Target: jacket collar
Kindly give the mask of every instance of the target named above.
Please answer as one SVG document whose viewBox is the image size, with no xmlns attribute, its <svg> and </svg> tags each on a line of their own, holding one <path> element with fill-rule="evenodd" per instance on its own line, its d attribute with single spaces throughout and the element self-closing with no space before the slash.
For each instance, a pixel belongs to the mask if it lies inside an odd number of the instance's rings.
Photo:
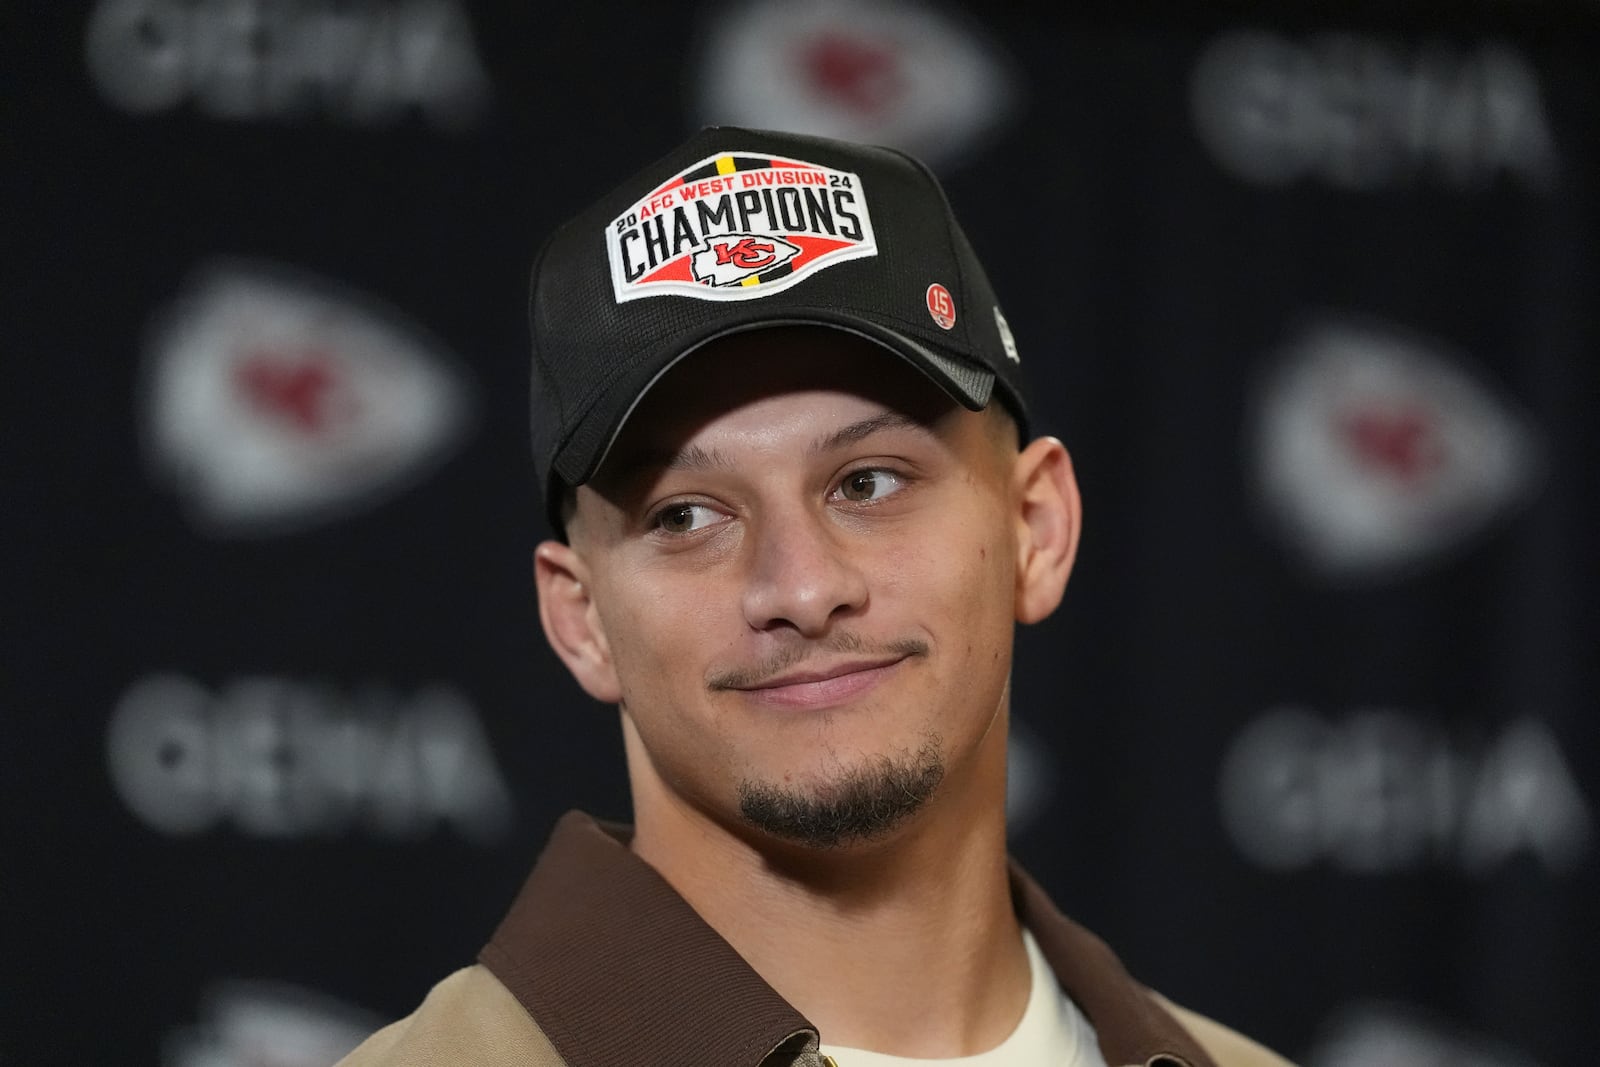
<svg viewBox="0 0 1600 1067">
<path fill-rule="evenodd" d="M 536 1020 L 569 1067 L 634 1067 L 644 1051 L 657 1067 L 756 1067 L 781 1047 L 775 1062 L 816 1062 L 817 1029 L 789 1004 L 649 866 L 626 847 L 630 830 L 571 811 L 558 822 L 530 877 L 479 958 Z M 1040 887 L 1012 863 L 1012 891 L 1019 918 L 1032 933 L 1065 991 L 1093 1022 L 1107 1063 L 1214 1067 L 1192 1038 L 1126 971 L 1104 943 L 1058 911 Z"/>
</svg>

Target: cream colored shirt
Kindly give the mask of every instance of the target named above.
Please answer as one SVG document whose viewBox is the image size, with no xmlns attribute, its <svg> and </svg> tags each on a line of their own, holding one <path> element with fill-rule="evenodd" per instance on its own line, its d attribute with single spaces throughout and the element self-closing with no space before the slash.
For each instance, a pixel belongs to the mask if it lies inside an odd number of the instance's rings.
<svg viewBox="0 0 1600 1067">
<path fill-rule="evenodd" d="M 1022 1067 L 1106 1067 L 1092 1026 L 1073 1002 L 1065 996 L 1031 934 L 1022 931 L 1030 966 L 1031 986 L 1028 1004 L 1016 1028 L 1001 1044 L 988 1051 L 970 1056 L 940 1059 L 911 1058 L 823 1044 L 821 1051 L 832 1058 L 839 1067 Z"/>
</svg>

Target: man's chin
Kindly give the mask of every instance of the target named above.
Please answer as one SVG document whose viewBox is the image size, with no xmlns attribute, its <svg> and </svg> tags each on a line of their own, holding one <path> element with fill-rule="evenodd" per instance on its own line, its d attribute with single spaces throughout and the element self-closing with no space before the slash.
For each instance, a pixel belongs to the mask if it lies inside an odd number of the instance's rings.
<svg viewBox="0 0 1600 1067">
<path fill-rule="evenodd" d="M 938 737 L 933 737 L 916 752 L 905 751 L 894 757 L 884 756 L 826 779 L 803 787 L 747 779 L 739 785 L 740 815 L 747 825 L 791 844 L 814 849 L 840 849 L 885 838 L 912 817 L 934 795 L 946 771 Z"/>
</svg>

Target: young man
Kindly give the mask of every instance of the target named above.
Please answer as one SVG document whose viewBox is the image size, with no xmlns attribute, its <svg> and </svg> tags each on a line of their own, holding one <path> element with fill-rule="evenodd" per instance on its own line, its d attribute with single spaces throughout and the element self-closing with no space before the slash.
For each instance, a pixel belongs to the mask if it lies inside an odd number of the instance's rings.
<svg viewBox="0 0 1600 1067">
<path fill-rule="evenodd" d="M 1006 856 L 1004 809 L 1012 627 L 1048 616 L 1061 600 L 1079 537 L 1079 498 L 1069 458 L 1059 440 L 1028 435 L 1017 348 L 986 278 L 930 173 L 893 151 L 749 130 L 709 129 L 646 169 L 554 235 L 533 271 L 534 445 L 547 502 L 564 537 L 535 551 L 541 619 L 551 646 L 589 695 L 620 707 L 635 821 L 631 829 L 566 815 L 479 963 L 442 981 L 414 1014 L 373 1036 L 347 1063 L 733 1067 L 881 1067 L 933 1059 L 976 1065 L 1282 1064 L 1275 1055 L 1135 984 L 1103 944 L 1065 918 Z"/>
</svg>

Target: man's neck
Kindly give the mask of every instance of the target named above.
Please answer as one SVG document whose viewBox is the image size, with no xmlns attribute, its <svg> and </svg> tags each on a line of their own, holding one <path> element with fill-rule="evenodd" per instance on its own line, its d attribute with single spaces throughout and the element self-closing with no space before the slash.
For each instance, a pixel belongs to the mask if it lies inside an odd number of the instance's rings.
<svg viewBox="0 0 1600 1067">
<path fill-rule="evenodd" d="M 983 1052 L 1005 1040 L 1022 1015 L 1030 987 L 1028 964 L 1010 897 L 1004 837 L 1004 729 L 987 739 L 979 763 L 950 776 L 912 823 L 883 842 L 828 851 L 777 845 L 730 831 L 674 795 L 650 795 L 661 783 L 634 779 L 637 826 L 633 847 L 786 999 L 818 1026 L 826 1043 L 916 1057 L 943 1058 Z"/>
</svg>

